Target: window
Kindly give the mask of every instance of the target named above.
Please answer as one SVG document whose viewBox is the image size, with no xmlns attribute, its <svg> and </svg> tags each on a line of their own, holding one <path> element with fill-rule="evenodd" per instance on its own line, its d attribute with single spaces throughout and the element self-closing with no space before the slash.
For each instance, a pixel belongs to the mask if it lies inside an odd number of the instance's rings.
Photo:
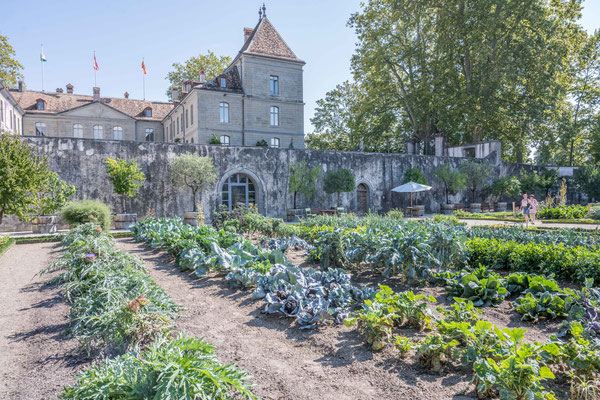
<svg viewBox="0 0 600 400">
<path fill-rule="evenodd" d="M 103 127 L 100 125 L 94 125 L 93 130 L 93 135 L 94 139 L 103 139 Z"/>
<path fill-rule="evenodd" d="M 83 138 L 83 126 L 80 124 L 74 124 L 73 127 L 73 137 L 76 138 Z"/>
<path fill-rule="evenodd" d="M 231 176 L 222 184 L 221 190 L 221 204 L 226 205 L 230 211 L 237 206 L 244 206 L 247 208 L 249 205 L 257 203 L 256 188 L 255 184 L 251 178 L 244 174 L 236 174 Z"/>
<path fill-rule="evenodd" d="M 220 138 L 221 145 L 228 146 L 230 145 L 230 137 L 226 135 L 221 135 Z"/>
<path fill-rule="evenodd" d="M 35 124 L 36 132 L 36 136 L 45 136 L 46 134 L 46 124 L 44 123 L 38 122 Z"/>
<path fill-rule="evenodd" d="M 152 128 L 146 128 L 145 133 L 145 141 L 154 141 L 154 129 Z"/>
<path fill-rule="evenodd" d="M 220 87 L 222 88 L 226 88 L 227 86 L 227 79 L 225 77 L 221 77 L 220 80 Z"/>
<path fill-rule="evenodd" d="M 114 140 L 122 140 L 123 138 L 123 128 L 120 126 L 117 126 L 113 127 L 113 136 Z"/>
<path fill-rule="evenodd" d="M 176 134 L 178 134 L 180 129 L 179 118 L 178 116 L 177 118 L 177 122 L 176 126 L 177 124 L 177 129 Z"/>
<path fill-rule="evenodd" d="M 166 129 L 166 136 L 167 140 L 170 140 L 169 131 L 169 126 L 167 126 Z"/>
<path fill-rule="evenodd" d="M 37 106 L 37 110 L 45 110 L 45 104 L 46 102 L 42 99 L 38 99 L 36 102 Z"/>
<path fill-rule="evenodd" d="M 181 132 L 183 135 L 185 130 L 184 121 L 184 114 L 182 110 L 181 119 Z"/>
<path fill-rule="evenodd" d="M 193 127 L 194 122 L 193 111 L 193 107 L 190 107 L 190 125 L 192 125 Z"/>
<path fill-rule="evenodd" d="M 220 122 L 223 123 L 229 123 L 229 104 L 225 102 L 221 102 L 220 105 Z"/>
<path fill-rule="evenodd" d="M 152 116 L 152 109 L 149 107 L 147 107 L 144 111 L 144 116 L 147 118 L 151 118 Z"/>
<path fill-rule="evenodd" d="M 275 148 L 279 148 L 280 146 L 280 139 L 278 138 L 271 138 L 270 143 L 270 147 Z"/>
<path fill-rule="evenodd" d="M 271 75 L 270 78 L 270 91 L 271 95 L 279 95 L 279 91 L 278 76 Z"/>
<path fill-rule="evenodd" d="M 273 126 L 279 126 L 279 107 L 275 106 L 271 106 L 270 109 L 270 125 Z"/>
<path fill-rule="evenodd" d="M 188 128 L 189 116 L 189 112 L 186 108 L 185 115 L 185 127 Z"/>
</svg>

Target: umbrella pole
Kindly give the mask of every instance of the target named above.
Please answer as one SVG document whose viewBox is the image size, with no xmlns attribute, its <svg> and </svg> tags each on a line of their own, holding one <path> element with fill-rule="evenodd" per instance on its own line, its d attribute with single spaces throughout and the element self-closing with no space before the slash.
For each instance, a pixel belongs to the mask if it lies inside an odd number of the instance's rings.
<svg viewBox="0 0 600 400">
<path fill-rule="evenodd" d="M 412 209 L 413 203 L 413 195 L 412 197 L 413 193 L 411 191 L 410 195 L 411 207 Z"/>
</svg>

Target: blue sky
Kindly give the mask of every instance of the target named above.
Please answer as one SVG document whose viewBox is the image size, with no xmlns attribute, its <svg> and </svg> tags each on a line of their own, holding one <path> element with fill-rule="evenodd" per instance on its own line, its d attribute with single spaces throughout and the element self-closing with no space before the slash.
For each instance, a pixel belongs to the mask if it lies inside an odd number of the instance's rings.
<svg viewBox="0 0 600 400">
<path fill-rule="evenodd" d="M 0 34 L 8 37 L 23 67 L 27 89 L 41 90 L 40 44 L 44 43 L 44 50 L 48 61 L 45 65 L 45 91 L 52 91 L 69 83 L 74 84 L 76 93 L 91 95 L 94 82 L 92 56 L 95 49 L 100 68 L 97 77 L 102 96 L 121 97 L 126 90 L 132 98 L 142 98 L 142 82 L 141 61 L 144 56 L 148 74 L 146 78 L 146 99 L 166 101 L 165 91 L 168 85 L 165 78 L 173 62 L 181 62 L 192 56 L 212 50 L 217 54 L 235 56 L 242 45 L 244 27 L 254 27 L 258 19 L 258 9 L 262 2 L 245 0 L 213 1 L 184 0 L 173 2 L 149 0 L 141 1 L 105 1 L 62 0 L 53 2 L 33 0 L 26 2 L 8 2 L 2 6 L 4 15 L 13 17 L 1 19 Z M 360 0 L 272 0 L 267 3 L 267 16 L 298 57 L 306 61 L 304 76 L 305 129 L 307 133 L 312 130 L 309 119 L 313 114 L 315 103 L 337 84 L 351 78 L 350 61 L 356 41 L 354 32 L 345 25 L 351 13 L 359 10 Z M 600 0 L 585 0 L 582 25 L 590 32 L 600 27 Z"/>
</svg>

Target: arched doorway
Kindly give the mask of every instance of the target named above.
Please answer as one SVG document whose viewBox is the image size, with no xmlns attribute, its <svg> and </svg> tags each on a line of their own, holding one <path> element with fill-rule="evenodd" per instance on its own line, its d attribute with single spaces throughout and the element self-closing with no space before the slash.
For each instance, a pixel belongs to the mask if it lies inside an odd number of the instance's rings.
<svg viewBox="0 0 600 400">
<path fill-rule="evenodd" d="M 357 187 L 357 211 L 362 214 L 368 213 L 368 209 L 369 205 L 368 202 L 369 194 L 369 190 L 368 186 L 364 183 L 360 183 Z"/>
<path fill-rule="evenodd" d="M 221 190 L 221 204 L 226 205 L 230 211 L 236 206 L 244 206 L 247 208 L 250 204 L 254 205 L 257 204 L 257 186 L 253 179 L 248 175 L 241 173 L 237 173 L 232 175 L 231 175 L 222 183 Z"/>
</svg>

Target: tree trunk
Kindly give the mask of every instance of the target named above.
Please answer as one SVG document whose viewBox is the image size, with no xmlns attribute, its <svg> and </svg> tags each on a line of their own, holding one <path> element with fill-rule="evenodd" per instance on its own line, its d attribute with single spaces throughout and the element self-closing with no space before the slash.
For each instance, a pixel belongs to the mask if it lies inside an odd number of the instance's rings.
<svg viewBox="0 0 600 400">
<path fill-rule="evenodd" d="M 445 192 L 446 204 L 449 204 L 449 198 L 448 187 L 449 186 L 445 185 Z"/>
<path fill-rule="evenodd" d="M 124 214 L 126 214 L 127 213 L 126 208 L 126 195 L 123 193 L 121 196 L 122 209 Z"/>
<path fill-rule="evenodd" d="M 294 191 L 293 206 L 294 209 L 298 208 L 296 206 L 297 191 Z"/>
<path fill-rule="evenodd" d="M 196 190 L 192 189 L 193 199 L 193 212 L 196 212 L 197 211 L 196 196 Z"/>
<path fill-rule="evenodd" d="M 3 210 L 0 210 L 0 224 L 2 223 L 4 212 Z"/>
</svg>

